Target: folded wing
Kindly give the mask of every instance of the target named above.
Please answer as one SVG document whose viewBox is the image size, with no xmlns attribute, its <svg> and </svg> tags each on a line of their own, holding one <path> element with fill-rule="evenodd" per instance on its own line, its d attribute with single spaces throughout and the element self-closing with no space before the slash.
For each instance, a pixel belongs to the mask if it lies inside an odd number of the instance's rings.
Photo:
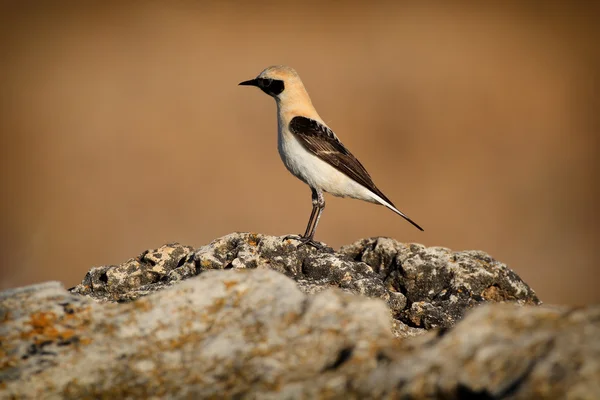
<svg viewBox="0 0 600 400">
<path fill-rule="evenodd" d="M 308 151 L 360 184 L 389 204 L 389 208 L 403 217 L 420 230 L 424 230 L 422 228 L 395 207 L 393 203 L 377 188 L 372 179 L 364 167 L 339 140 L 333 131 L 318 121 L 306 117 L 296 116 L 290 122 L 289 129 Z"/>
</svg>

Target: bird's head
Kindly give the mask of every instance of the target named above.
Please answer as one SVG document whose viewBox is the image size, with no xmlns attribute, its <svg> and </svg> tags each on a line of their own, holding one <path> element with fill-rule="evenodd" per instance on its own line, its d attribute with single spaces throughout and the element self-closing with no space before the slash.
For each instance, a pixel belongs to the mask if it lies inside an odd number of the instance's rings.
<svg viewBox="0 0 600 400">
<path fill-rule="evenodd" d="M 284 94 L 295 90 L 299 87 L 303 87 L 302 83 L 297 73 L 293 68 L 281 65 L 269 67 L 262 71 L 256 78 L 239 83 L 241 85 L 255 86 L 259 88 L 267 94 L 277 99 L 281 98 Z"/>
</svg>

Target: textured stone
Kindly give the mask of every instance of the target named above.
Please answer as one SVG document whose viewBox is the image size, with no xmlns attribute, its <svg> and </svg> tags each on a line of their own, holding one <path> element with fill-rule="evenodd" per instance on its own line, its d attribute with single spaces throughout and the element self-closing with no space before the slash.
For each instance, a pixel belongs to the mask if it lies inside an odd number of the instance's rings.
<svg viewBox="0 0 600 400">
<path fill-rule="evenodd" d="M 362 240 L 342 248 L 340 252 L 357 261 L 361 261 L 371 266 L 393 292 L 402 293 L 406 298 L 406 305 L 396 317 L 410 326 L 427 329 L 441 327 L 446 329 L 461 319 L 466 310 L 485 302 L 515 302 L 522 305 L 534 305 L 541 304 L 534 291 L 503 263 L 497 261 L 482 251 L 454 251 L 440 247 L 427 247 L 417 244 L 404 244 L 388 238 L 373 238 Z"/>
<path fill-rule="evenodd" d="M 71 289 L 72 293 L 80 294 L 89 296 L 100 302 L 121 302 L 130 301 L 169 286 L 174 282 L 197 275 L 195 266 L 193 262 L 193 248 L 175 243 L 164 245 L 157 249 L 144 251 L 142 254 L 119 265 L 112 265 L 92 268 L 83 279 L 82 283 Z"/>
<path fill-rule="evenodd" d="M 462 317 L 465 311 L 480 303 L 503 301 L 512 301 L 522 304 L 540 304 L 533 290 L 505 265 L 478 251 L 453 252 L 445 248 L 433 247 L 429 248 L 415 244 L 407 245 L 388 238 L 365 239 L 343 248 L 337 253 L 331 249 L 319 250 L 309 246 L 296 248 L 297 242 L 279 237 L 248 233 L 235 233 L 220 238 L 196 250 L 188 246 L 172 244 L 147 252 L 120 265 L 95 268 L 88 273 L 82 283 L 71 290 L 74 293 L 84 294 L 100 301 L 129 301 L 212 269 L 270 269 L 280 272 L 293 279 L 304 293 L 314 294 L 330 287 L 337 287 L 345 291 L 383 300 L 387 303 L 394 318 L 393 330 L 399 336 L 412 336 L 432 328 L 452 326 Z"/>
<path fill-rule="evenodd" d="M 370 394 L 376 397 L 461 399 L 465 398 L 488 399 L 600 399 L 600 306 L 573 309 L 560 307 L 522 307 L 506 304 L 483 305 L 471 312 L 454 327 L 419 337 L 413 341 L 405 341 L 401 351 L 394 347 L 384 353 L 390 360 L 389 365 L 376 367 L 364 384 L 373 390 Z"/>
<path fill-rule="evenodd" d="M 293 280 L 268 269 L 243 269 L 224 271 L 208 271 L 179 284 L 126 303 L 102 303 L 68 292 L 55 282 L 0 292 L 0 398 L 175 398 L 381 398 L 510 399 L 600 398 L 600 306 L 573 309 L 490 303 L 476 308 L 454 326 L 399 340 L 391 333 L 388 307 L 381 300 L 352 295 L 335 288 L 308 295 L 300 291 Z"/>
<path fill-rule="evenodd" d="M 0 379 L 3 397 L 34 398 L 73 398 L 92 397 L 119 398 L 176 397 L 230 397 L 253 393 L 286 393 L 293 397 L 303 394 L 318 396 L 328 393 L 343 393 L 349 385 L 376 365 L 378 348 L 393 341 L 387 309 L 383 302 L 330 289 L 313 296 L 304 295 L 288 277 L 270 270 L 243 271 L 209 271 L 174 287 L 125 304 L 100 304 L 85 297 L 70 294 L 55 282 L 5 293 L 0 301 L 2 357 Z"/>
</svg>

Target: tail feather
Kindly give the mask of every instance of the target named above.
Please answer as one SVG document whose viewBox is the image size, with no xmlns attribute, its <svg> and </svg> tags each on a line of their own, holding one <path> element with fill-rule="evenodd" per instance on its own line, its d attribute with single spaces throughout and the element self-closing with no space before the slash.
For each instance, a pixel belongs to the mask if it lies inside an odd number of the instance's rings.
<svg viewBox="0 0 600 400">
<path fill-rule="evenodd" d="M 381 195 L 376 194 L 371 192 L 371 195 L 375 201 L 391 210 L 402 217 L 411 224 L 415 227 L 421 231 L 425 230 L 422 228 L 405 214 L 396 208 L 390 200 L 381 193 Z"/>
</svg>

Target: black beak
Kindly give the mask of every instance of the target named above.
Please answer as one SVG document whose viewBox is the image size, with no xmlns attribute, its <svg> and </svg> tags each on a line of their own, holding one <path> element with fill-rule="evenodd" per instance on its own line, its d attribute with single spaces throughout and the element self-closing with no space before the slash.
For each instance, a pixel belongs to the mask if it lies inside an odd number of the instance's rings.
<svg viewBox="0 0 600 400">
<path fill-rule="evenodd" d="M 239 85 L 254 86 L 258 86 L 258 82 L 257 79 L 252 79 L 250 80 L 244 81 L 240 83 L 239 84 Z"/>
</svg>

